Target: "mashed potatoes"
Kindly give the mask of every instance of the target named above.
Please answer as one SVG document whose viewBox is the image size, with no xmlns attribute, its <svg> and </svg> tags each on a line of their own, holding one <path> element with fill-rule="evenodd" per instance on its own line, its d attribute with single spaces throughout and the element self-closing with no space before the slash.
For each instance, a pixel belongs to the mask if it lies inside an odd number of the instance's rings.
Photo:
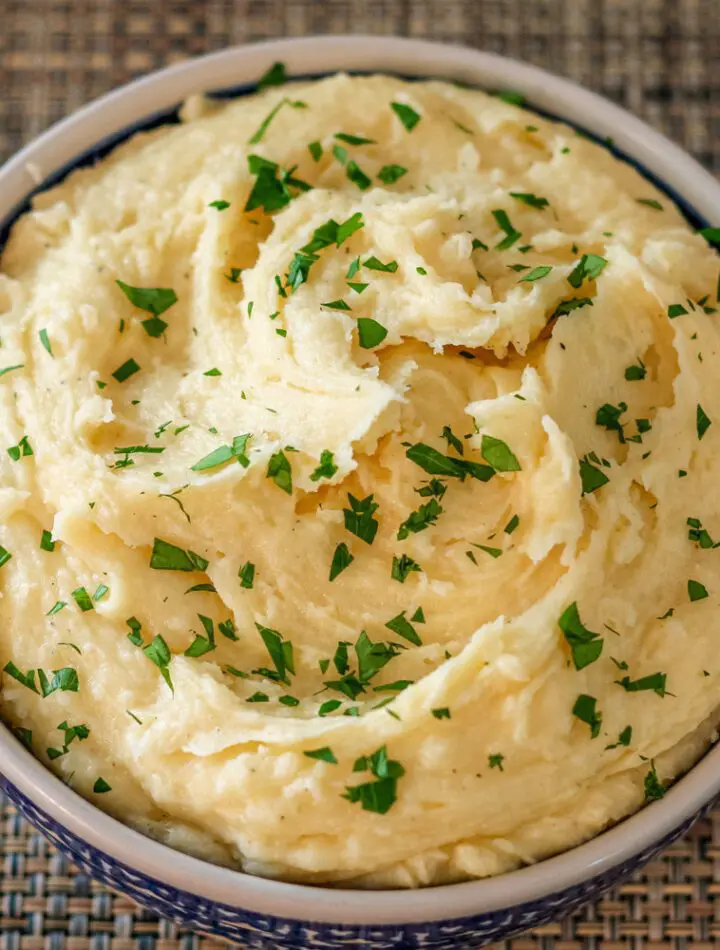
<svg viewBox="0 0 720 950">
<path fill-rule="evenodd" d="M 654 797 L 706 747 L 720 699 L 720 554 L 720 396 L 717 319 L 718 257 L 666 199 L 626 164 L 574 132 L 485 94 L 444 84 L 338 76 L 319 82 L 279 87 L 220 106 L 190 102 L 184 123 L 140 136 L 43 196 L 12 230 L 0 275 L 0 545 L 0 656 L 3 714 L 21 739 L 78 791 L 120 818 L 179 848 L 256 873 L 298 881 L 411 887 L 494 874 L 577 844 Z"/>
</svg>

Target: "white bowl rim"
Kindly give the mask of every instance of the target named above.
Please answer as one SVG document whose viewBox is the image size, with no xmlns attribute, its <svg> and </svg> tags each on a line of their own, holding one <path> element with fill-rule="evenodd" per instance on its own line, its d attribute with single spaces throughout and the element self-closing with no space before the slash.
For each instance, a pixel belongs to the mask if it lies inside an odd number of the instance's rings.
<svg viewBox="0 0 720 950">
<path fill-rule="evenodd" d="M 347 35 L 274 40 L 232 47 L 154 72 L 96 100 L 40 135 L 0 169 L 0 220 L 11 218 L 20 203 L 43 181 L 106 138 L 174 106 L 190 94 L 251 84 L 276 60 L 284 61 L 290 75 L 317 75 L 346 70 L 388 72 L 402 75 L 465 80 L 484 88 L 517 90 L 527 96 L 531 105 L 602 137 L 612 137 L 618 149 L 651 173 L 710 224 L 720 224 L 720 183 L 688 154 L 640 120 L 595 93 L 536 67 L 491 53 L 448 44 L 373 35 Z M 609 871 L 662 841 L 720 793 L 720 746 L 712 750 L 658 802 L 653 803 L 597 837 L 555 857 L 494 878 L 409 891 L 344 890 L 274 881 L 216 866 L 171 849 L 126 827 L 75 793 L 28 752 L 5 727 L 0 725 L 0 771 L 22 794 L 75 836 L 135 871 L 191 894 L 258 914 L 309 922 L 366 926 L 411 925 L 474 916 L 541 900 Z"/>
</svg>

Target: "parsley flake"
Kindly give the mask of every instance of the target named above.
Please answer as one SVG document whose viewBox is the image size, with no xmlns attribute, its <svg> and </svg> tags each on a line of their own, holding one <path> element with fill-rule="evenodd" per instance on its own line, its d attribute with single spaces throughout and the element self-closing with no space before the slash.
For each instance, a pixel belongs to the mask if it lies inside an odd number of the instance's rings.
<svg viewBox="0 0 720 950">
<path fill-rule="evenodd" d="M 604 642 L 600 635 L 587 629 L 582 622 L 578 611 L 577 602 L 573 602 L 562 614 L 558 620 L 558 624 L 570 648 L 574 665 L 576 670 L 581 670 L 596 661 L 601 655 Z"/>
<path fill-rule="evenodd" d="M 291 464 L 284 452 L 281 450 L 272 455 L 269 460 L 266 472 L 266 477 L 272 479 L 279 488 L 291 496 L 292 492 L 292 477 Z"/>
<path fill-rule="evenodd" d="M 405 128 L 407 132 L 411 132 L 423 117 L 409 105 L 393 101 L 390 105 L 392 110 L 399 119 Z"/>
<path fill-rule="evenodd" d="M 596 708 L 597 698 L 584 694 L 580 694 L 577 698 L 572 710 L 572 714 L 581 721 L 587 724 L 590 728 L 591 734 L 591 738 L 595 738 L 599 735 L 602 724 L 602 715 Z"/>
<path fill-rule="evenodd" d="M 345 543 L 341 542 L 337 546 L 333 555 L 329 573 L 329 581 L 333 581 L 336 577 L 350 565 L 355 557 L 350 553 L 349 549 Z"/>
<path fill-rule="evenodd" d="M 506 443 L 499 439 L 488 435 L 483 435 L 481 445 L 481 453 L 486 462 L 497 472 L 507 472 L 520 471 L 521 467 L 518 460 Z"/>
<path fill-rule="evenodd" d="M 378 179 L 387 185 L 393 184 L 406 174 L 409 170 L 405 167 L 397 164 L 389 164 L 382 167 L 377 174 Z"/>
<path fill-rule="evenodd" d="M 374 319 L 361 317 L 357 321 L 359 344 L 362 349 L 371 349 L 377 346 L 384 341 L 388 333 L 387 329 Z"/>
<path fill-rule="evenodd" d="M 150 568 L 157 570 L 173 570 L 189 572 L 194 571 L 205 571 L 209 563 L 206 559 L 192 551 L 183 549 L 159 538 L 155 538 L 150 560 Z"/>
<path fill-rule="evenodd" d="M 401 557 L 393 556 L 391 571 L 391 578 L 403 584 L 412 572 L 422 572 L 422 568 L 417 562 L 404 553 Z"/>
</svg>

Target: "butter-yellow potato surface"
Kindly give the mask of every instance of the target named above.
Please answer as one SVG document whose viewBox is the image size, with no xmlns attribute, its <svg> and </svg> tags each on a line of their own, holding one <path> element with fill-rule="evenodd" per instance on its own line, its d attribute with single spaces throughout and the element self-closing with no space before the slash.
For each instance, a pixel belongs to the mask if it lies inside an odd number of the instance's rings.
<svg viewBox="0 0 720 950">
<path fill-rule="evenodd" d="M 227 103 L 189 102 L 182 123 L 142 134 L 40 197 L 12 229 L 0 272 L 0 654 L 2 717 L 40 759 L 101 808 L 177 848 L 255 873 L 295 881 L 377 887 L 418 886 L 496 874 L 576 845 L 654 798 L 708 746 L 720 700 L 720 552 L 720 377 L 718 373 L 718 256 L 661 192 L 602 146 L 497 97 L 447 83 L 343 76 L 276 87 Z"/>
</svg>

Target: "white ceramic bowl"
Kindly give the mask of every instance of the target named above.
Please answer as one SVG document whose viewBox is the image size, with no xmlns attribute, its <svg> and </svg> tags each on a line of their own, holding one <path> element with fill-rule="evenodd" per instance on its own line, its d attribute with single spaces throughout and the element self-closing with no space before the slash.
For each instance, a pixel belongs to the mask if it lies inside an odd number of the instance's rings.
<svg viewBox="0 0 720 950">
<path fill-rule="evenodd" d="M 585 844 L 539 864 L 492 879 L 413 891 L 354 891 L 294 885 L 261 879 L 211 865 L 171 850 L 123 826 L 75 794 L 24 749 L 7 730 L 0 726 L 0 785 L 28 818 L 90 875 L 126 893 L 154 911 L 208 932 L 254 947 L 305 950 L 312 948 L 447 948 L 478 947 L 547 920 L 599 894 L 687 830 L 720 791 L 720 747 L 712 751 L 662 799 Z M 26 208 L 29 194 L 56 181 L 71 168 L 94 160 L 135 131 L 170 120 L 180 102 L 190 94 L 208 91 L 247 91 L 273 61 L 284 60 L 290 76 L 311 76 L 346 70 L 461 80 L 485 89 L 513 89 L 527 96 L 529 106 L 569 122 L 601 139 L 611 137 L 618 152 L 635 163 L 682 206 L 693 224 L 720 225 L 720 184 L 687 154 L 645 124 L 597 95 L 534 67 L 483 52 L 427 42 L 366 36 L 285 40 L 233 48 L 157 72 L 96 101 L 42 135 L 0 170 L 0 242 L 16 215 Z"/>
</svg>

